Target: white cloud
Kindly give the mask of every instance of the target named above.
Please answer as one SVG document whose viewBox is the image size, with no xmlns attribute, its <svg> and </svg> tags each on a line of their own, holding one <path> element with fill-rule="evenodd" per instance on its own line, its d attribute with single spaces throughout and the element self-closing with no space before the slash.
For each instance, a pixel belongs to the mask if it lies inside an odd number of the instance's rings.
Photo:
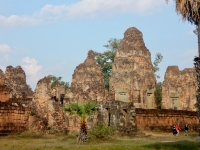
<svg viewBox="0 0 200 150">
<path fill-rule="evenodd" d="M 30 84 L 33 89 L 34 89 L 39 79 L 41 79 L 45 76 L 43 72 L 42 71 L 42 66 L 37 64 L 39 63 L 33 58 L 26 57 L 22 59 L 23 65 L 22 63 L 22 68 L 23 68 L 27 76 L 27 83 Z"/>
<path fill-rule="evenodd" d="M 0 44 L 0 53 L 7 53 L 11 52 L 11 48 L 6 44 L 2 44 L 1 46 Z"/>
<path fill-rule="evenodd" d="M 22 59 L 22 60 L 24 64 L 25 65 L 22 65 L 25 70 L 26 73 L 30 75 L 34 75 L 38 73 L 42 68 L 42 66 L 38 65 L 36 60 L 33 58 L 26 57 Z"/>
<path fill-rule="evenodd" d="M 0 21 L 1 25 L 8 26 L 17 26 L 32 25 L 36 25 L 40 23 L 41 21 L 38 19 L 27 16 L 24 16 L 12 15 L 8 17 L 2 16 L 0 14 Z"/>
<path fill-rule="evenodd" d="M 82 0 L 80 1 L 70 5 L 54 5 L 56 6 L 49 4 L 45 5 L 39 12 L 37 12 L 30 16 L 24 15 L 25 16 L 12 15 L 8 17 L 2 16 L 0 16 L 0 25 L 9 26 L 30 25 L 35 25 L 40 24 L 44 22 L 50 21 L 54 21 L 73 18 L 84 17 L 105 16 L 123 13 L 137 13 L 142 14 L 151 12 L 156 10 L 156 6 L 158 8 L 164 4 L 165 4 L 164 0 L 103 0 Z"/>
</svg>

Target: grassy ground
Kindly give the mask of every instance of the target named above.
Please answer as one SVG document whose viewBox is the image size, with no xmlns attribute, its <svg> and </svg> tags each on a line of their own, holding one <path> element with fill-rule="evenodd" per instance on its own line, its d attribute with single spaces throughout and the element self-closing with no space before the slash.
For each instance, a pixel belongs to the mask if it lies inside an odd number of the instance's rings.
<svg viewBox="0 0 200 150">
<path fill-rule="evenodd" d="M 62 134 L 52 135 L 48 135 L 24 133 L 25 134 L 4 137 L 0 137 L 0 150 L 200 150 L 200 142 L 197 138 L 197 133 L 192 133 L 188 136 L 184 136 L 181 132 L 179 136 L 172 136 L 171 133 L 153 132 L 145 132 L 145 135 L 137 136 L 133 138 L 117 136 L 109 141 L 92 141 L 89 143 L 81 145 L 75 145 L 75 139 L 76 137 L 72 135 L 64 136 Z"/>
</svg>

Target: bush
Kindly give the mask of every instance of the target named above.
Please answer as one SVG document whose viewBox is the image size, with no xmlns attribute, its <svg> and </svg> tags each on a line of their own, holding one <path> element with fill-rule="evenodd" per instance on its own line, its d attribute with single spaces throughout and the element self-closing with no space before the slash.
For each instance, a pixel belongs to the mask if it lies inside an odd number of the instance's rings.
<svg viewBox="0 0 200 150">
<path fill-rule="evenodd" d="M 114 128 L 107 125 L 108 124 L 103 123 L 99 123 L 96 127 L 92 128 L 89 132 L 89 136 L 92 138 L 103 140 L 107 140 L 112 138 L 111 137 L 114 133 Z"/>
</svg>

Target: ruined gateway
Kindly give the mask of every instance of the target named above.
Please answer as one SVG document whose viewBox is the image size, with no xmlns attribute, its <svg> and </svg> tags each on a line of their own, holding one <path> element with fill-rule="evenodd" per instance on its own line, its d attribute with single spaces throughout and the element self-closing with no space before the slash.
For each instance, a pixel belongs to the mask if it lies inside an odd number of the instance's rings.
<svg viewBox="0 0 200 150">
<path fill-rule="evenodd" d="M 186 93 L 183 97 L 191 97 L 187 101 L 191 101 L 187 109 L 185 107 L 186 101 L 180 99 L 179 109 L 190 110 L 195 110 L 191 108 L 194 102 L 193 97 L 195 93 L 195 77 L 192 69 L 186 69 L 186 71 L 176 72 L 181 76 L 174 76 L 167 72 L 163 86 L 163 110 L 157 110 L 155 104 L 155 87 L 156 81 L 151 60 L 151 55 L 148 49 L 146 48 L 140 31 L 134 27 L 125 30 L 124 36 L 116 53 L 115 59 L 112 67 L 113 71 L 110 81 L 110 91 L 107 91 L 104 86 L 103 74 L 100 67 L 95 60 L 93 50 L 89 51 L 86 60 L 75 68 L 70 88 L 65 92 L 64 88 L 61 84 L 51 89 L 51 81 L 46 77 L 38 81 L 34 94 L 26 84 L 26 75 L 20 66 L 15 68 L 8 66 L 5 75 L 0 69 L 0 134 L 8 134 L 14 131 L 21 132 L 27 129 L 36 132 L 48 132 L 52 131 L 77 132 L 79 129 L 79 119 L 75 116 L 70 116 L 63 110 L 63 106 L 67 106 L 68 103 L 75 102 L 85 102 L 91 100 L 98 103 L 98 112 L 92 115 L 87 118 L 87 124 L 89 129 L 95 126 L 98 122 L 103 122 L 110 126 L 115 127 L 120 133 L 128 135 L 135 135 L 137 129 L 152 129 L 169 130 L 172 124 L 179 122 L 183 126 L 185 122 L 193 124 L 192 129 L 197 130 L 198 120 L 196 112 L 170 110 L 169 103 L 170 94 L 177 90 L 176 87 L 184 87 L 181 93 Z M 167 91 L 165 86 L 166 84 L 171 86 L 174 91 Z M 186 83 L 182 83 L 185 78 L 189 78 Z M 177 80 L 176 85 L 173 81 Z M 181 80 L 175 79 L 180 77 Z"/>
</svg>

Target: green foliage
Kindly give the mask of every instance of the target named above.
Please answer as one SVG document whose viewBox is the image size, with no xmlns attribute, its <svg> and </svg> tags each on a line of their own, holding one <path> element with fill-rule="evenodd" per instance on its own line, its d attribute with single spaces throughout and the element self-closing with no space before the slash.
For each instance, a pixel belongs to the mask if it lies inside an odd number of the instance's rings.
<svg viewBox="0 0 200 150">
<path fill-rule="evenodd" d="M 85 115 L 89 115 L 93 113 L 97 110 L 97 103 L 92 101 L 90 101 L 86 103 L 71 103 L 66 107 L 63 109 L 68 112 L 69 112 L 70 115 L 73 115 L 74 114 L 82 118 L 84 118 L 87 116 Z"/>
<path fill-rule="evenodd" d="M 99 64 L 101 67 L 103 73 L 105 86 L 108 90 L 109 88 L 109 80 L 111 75 L 112 69 L 112 64 L 114 61 L 115 53 L 117 49 L 118 48 L 121 41 L 121 39 L 110 38 L 112 39 L 108 40 L 108 44 L 103 46 L 107 48 L 107 51 L 103 52 L 104 53 L 95 52 L 95 57 L 97 64 Z"/>
<path fill-rule="evenodd" d="M 154 62 L 153 61 L 154 72 L 155 74 L 158 70 L 159 72 L 159 69 L 158 64 L 162 61 L 163 57 L 161 53 L 156 53 L 156 56 Z M 159 78 L 160 78 L 160 76 L 156 74 L 156 77 Z"/>
<path fill-rule="evenodd" d="M 57 85 L 63 85 L 65 89 L 65 92 L 69 87 L 69 82 L 65 82 L 61 80 L 63 78 L 61 77 L 57 77 L 53 75 L 49 75 L 47 76 L 51 81 L 51 88 L 52 88 Z"/>
<path fill-rule="evenodd" d="M 34 111 L 31 110 L 30 112 L 30 116 L 34 116 L 35 115 Z"/>
<path fill-rule="evenodd" d="M 102 140 L 106 140 L 111 139 L 111 135 L 112 137 L 114 133 L 114 128 L 111 127 L 104 123 L 99 123 L 96 127 L 92 128 L 89 132 L 89 135 L 93 138 Z"/>
<path fill-rule="evenodd" d="M 156 102 L 157 108 L 161 108 L 162 96 L 162 82 L 157 82 L 156 85 Z"/>
</svg>

